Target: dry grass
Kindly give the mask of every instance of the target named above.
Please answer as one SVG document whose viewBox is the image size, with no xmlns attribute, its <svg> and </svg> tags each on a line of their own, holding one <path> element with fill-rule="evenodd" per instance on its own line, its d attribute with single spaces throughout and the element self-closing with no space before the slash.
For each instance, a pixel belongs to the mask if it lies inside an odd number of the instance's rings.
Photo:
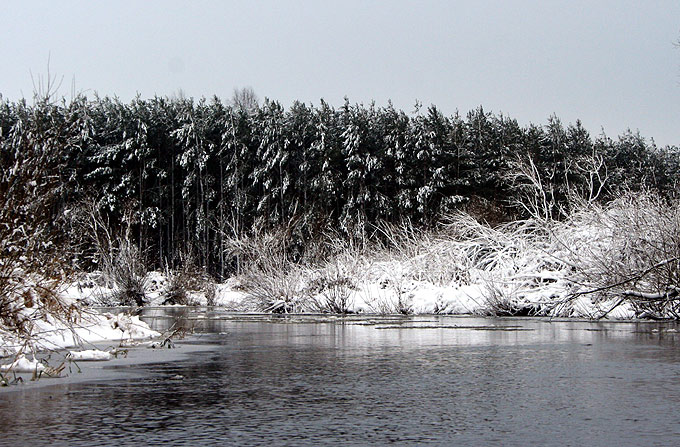
<svg viewBox="0 0 680 447">
<path fill-rule="evenodd" d="M 146 286 L 145 281 L 147 272 L 138 248 L 127 239 L 118 242 L 116 249 L 112 250 L 111 255 L 103 259 L 103 271 L 107 279 L 113 286 L 114 291 L 112 298 L 116 305 L 131 306 L 143 306 L 146 302 L 146 296 L 145 292 Z"/>
<path fill-rule="evenodd" d="M 337 259 L 332 262 L 327 263 L 325 267 L 318 270 L 312 270 L 305 275 L 312 278 L 305 289 L 305 293 L 309 298 L 312 305 L 317 311 L 324 312 L 342 314 L 346 314 L 350 312 L 353 304 L 352 294 L 356 287 L 355 283 L 356 279 L 355 271 L 347 271 L 347 263 L 341 263 Z"/>
<path fill-rule="evenodd" d="M 306 309 L 303 291 L 304 285 L 301 279 L 300 266 L 292 261 L 289 256 L 288 245 L 289 228 L 282 228 L 277 231 L 271 232 L 262 232 L 257 235 L 230 240 L 231 252 L 238 255 L 241 273 L 240 278 L 241 287 L 248 295 L 251 306 L 258 310 L 265 311 L 292 312 L 302 311 Z"/>
<path fill-rule="evenodd" d="M 163 305 L 196 305 L 197 301 L 192 299 L 191 292 L 203 293 L 206 298 L 206 304 L 210 306 L 214 305 L 215 299 L 215 282 L 211 276 L 195 267 L 193 263 L 182 263 L 182 268 L 178 270 L 171 270 L 166 267 L 164 275 L 168 279 L 166 287 L 161 291 L 164 298 Z"/>
</svg>

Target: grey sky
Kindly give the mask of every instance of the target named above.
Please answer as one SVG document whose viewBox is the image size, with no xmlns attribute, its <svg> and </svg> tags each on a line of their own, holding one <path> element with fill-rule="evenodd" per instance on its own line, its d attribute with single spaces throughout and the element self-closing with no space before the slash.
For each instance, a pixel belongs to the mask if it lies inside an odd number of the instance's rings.
<svg viewBox="0 0 680 447">
<path fill-rule="evenodd" d="M 72 78 L 77 91 L 117 96 L 126 102 L 134 96 L 173 95 L 180 89 L 188 96 L 219 96 L 228 100 L 234 87 L 251 86 L 259 96 L 277 99 L 287 106 L 295 99 L 318 105 L 320 97 L 338 107 L 346 96 L 353 102 L 385 104 L 390 98 L 397 107 L 411 112 L 416 99 L 427 105 L 434 102 L 445 114 L 464 113 L 477 106 L 517 118 L 521 124 L 544 124 L 553 112 L 566 123 L 580 118 L 594 136 L 603 128 L 611 138 L 630 128 L 655 139 L 658 145 L 680 145 L 680 50 L 672 45 L 680 36 L 680 1 L 668 1 L 425 1 L 170 1 L 158 1 L 14 1 L 5 3 L 0 18 L 0 93 L 8 99 L 32 98 L 31 76 L 45 75 L 49 53 L 51 73 L 65 77 L 60 93 L 70 96 Z"/>
</svg>

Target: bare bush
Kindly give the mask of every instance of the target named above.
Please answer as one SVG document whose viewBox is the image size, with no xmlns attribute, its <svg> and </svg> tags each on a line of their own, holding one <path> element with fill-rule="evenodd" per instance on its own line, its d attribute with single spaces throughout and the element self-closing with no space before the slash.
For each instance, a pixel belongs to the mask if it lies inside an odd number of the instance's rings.
<svg viewBox="0 0 680 447">
<path fill-rule="evenodd" d="M 292 261 L 289 246 L 291 238 L 289 237 L 296 223 L 292 221 L 274 231 L 254 231 L 254 234 L 243 236 L 239 238 L 231 237 L 225 244 L 228 248 L 228 255 L 239 258 L 241 287 L 247 293 L 255 308 L 262 311 L 285 312 L 299 311 L 305 308 L 304 287 L 300 266 Z"/>
<path fill-rule="evenodd" d="M 211 280 L 204 284 L 204 292 L 206 300 L 206 306 L 212 307 L 216 305 L 217 287 L 216 283 Z"/>
<path fill-rule="evenodd" d="M 72 213 L 71 223 L 73 230 L 85 236 L 89 241 L 95 250 L 92 261 L 98 264 L 108 284 L 114 291 L 109 299 L 112 305 L 143 306 L 146 302 L 146 277 L 147 271 L 142 255 L 138 246 L 132 242 L 131 231 L 134 222 L 133 213 L 129 211 L 123 216 L 122 224 L 117 227 L 119 231 L 114 231 L 114 227 L 109 221 L 108 217 L 103 214 L 98 204 L 93 199 L 82 203 L 81 207 Z"/>
<path fill-rule="evenodd" d="M 127 240 L 118 240 L 116 248 L 113 253 L 113 257 L 104 259 L 104 271 L 108 278 L 114 286 L 114 300 L 121 305 L 130 306 L 143 306 L 146 302 L 145 286 L 146 268 L 141 259 L 138 247 Z"/>
<path fill-rule="evenodd" d="M 299 267 L 292 263 L 281 264 L 274 259 L 263 261 L 246 270 L 242 277 L 242 288 L 247 293 L 257 309 L 267 312 L 280 312 L 284 313 L 297 312 L 306 309 L 304 286 Z"/>
<path fill-rule="evenodd" d="M 518 156 L 511 164 L 511 168 L 506 176 L 509 183 L 513 185 L 514 193 L 513 205 L 517 208 L 524 211 L 531 219 L 548 224 L 557 220 L 567 218 L 581 207 L 583 203 L 593 204 L 598 201 L 609 186 L 609 173 L 603 156 L 594 152 L 587 155 L 581 155 L 567 165 L 563 174 L 564 178 L 557 178 L 554 170 L 542 174 L 531 156 Z M 570 176 L 581 180 L 577 184 L 570 181 Z M 563 193 L 558 193 L 559 188 Z"/>
<path fill-rule="evenodd" d="M 334 262 L 330 262 L 322 269 L 314 273 L 314 279 L 310 281 L 305 291 L 307 295 L 309 295 L 314 306 L 318 311 L 342 314 L 350 313 L 352 303 L 352 293 L 357 288 L 352 277 L 357 272 L 348 272 L 341 263 L 336 260 Z"/>
<path fill-rule="evenodd" d="M 514 205 L 523 210 L 535 219 L 545 221 L 549 221 L 557 217 L 558 205 L 555 195 L 554 186 L 554 178 L 544 179 L 540 173 L 531 156 L 523 157 L 519 155 L 512 165 L 509 171 L 509 181 L 514 185 L 516 197 Z"/>
<path fill-rule="evenodd" d="M 189 302 L 187 291 L 187 277 L 181 272 L 174 272 L 166 270 L 166 275 L 168 278 L 168 284 L 163 293 L 164 299 L 162 303 L 164 305 L 187 305 Z"/>
<path fill-rule="evenodd" d="M 164 298 L 163 305 L 197 305 L 197 301 L 191 299 L 191 292 L 203 293 L 206 299 L 206 304 L 210 306 L 214 305 L 215 301 L 216 288 L 214 280 L 203 270 L 197 267 L 195 262 L 192 256 L 183 256 L 180 269 L 176 270 L 165 269 L 165 275 L 168 279 L 168 283 L 162 293 Z"/>
<path fill-rule="evenodd" d="M 484 285 L 485 294 L 484 299 L 484 306 L 480 309 L 480 313 L 484 315 L 497 317 L 508 316 L 538 316 L 550 314 L 547 307 L 538 302 L 523 299 L 521 292 L 522 282 L 516 283 L 511 282 L 501 285 L 489 280 Z"/>
</svg>

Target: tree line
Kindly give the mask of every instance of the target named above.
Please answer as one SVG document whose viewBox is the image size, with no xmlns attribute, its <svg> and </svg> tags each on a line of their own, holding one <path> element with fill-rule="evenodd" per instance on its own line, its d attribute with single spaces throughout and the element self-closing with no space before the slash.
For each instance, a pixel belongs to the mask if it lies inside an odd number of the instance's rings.
<svg viewBox="0 0 680 447">
<path fill-rule="evenodd" d="M 623 189 L 654 189 L 669 197 L 675 195 L 680 164 L 677 146 L 660 147 L 631 130 L 614 139 L 602 134 L 592 138 L 579 121 L 566 126 L 554 115 L 543 125 L 520 126 L 515 119 L 478 108 L 463 115 L 446 116 L 434 105 L 407 113 L 394 107 L 345 103 L 337 109 L 322 100 L 318 106 L 296 102 L 286 110 L 278 101 L 248 102 L 159 97 L 122 102 L 116 98 L 79 96 L 70 101 L 38 99 L 33 102 L 0 100 L 0 196 L 0 220 L 7 232 L 21 226 L 60 235 L 58 244 L 79 245 L 72 262 L 86 263 L 95 248 L 73 222 L 87 202 L 112 232 L 131 238 L 149 267 L 174 266 L 188 258 L 218 277 L 228 276 L 239 267 L 234 241 L 264 231 L 288 227 L 291 252 L 301 257 L 307 243 L 330 229 L 350 237 L 365 237 L 377 223 L 409 220 L 414 226 L 432 227 L 442 215 L 465 208 L 493 220 L 520 218 L 529 211 L 520 197 L 541 189 L 543 212 L 558 216 L 573 192 L 603 201 L 616 196 Z M 31 203 L 18 210 L 17 197 L 29 197 Z"/>
</svg>

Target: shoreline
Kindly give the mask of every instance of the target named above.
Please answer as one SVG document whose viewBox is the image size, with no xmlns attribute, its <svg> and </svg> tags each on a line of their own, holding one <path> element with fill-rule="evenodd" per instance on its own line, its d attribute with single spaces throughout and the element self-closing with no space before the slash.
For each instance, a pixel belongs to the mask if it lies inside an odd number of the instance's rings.
<svg viewBox="0 0 680 447">
<path fill-rule="evenodd" d="M 152 317 L 144 314 L 145 311 L 174 310 L 204 310 L 218 312 L 222 315 L 229 315 L 247 317 L 265 317 L 280 318 L 301 316 L 308 317 L 317 317 L 333 319 L 346 318 L 395 318 L 406 319 L 416 317 L 441 317 L 470 318 L 532 320 L 563 322 L 593 322 L 616 323 L 665 323 L 680 322 L 679 320 L 672 318 L 661 319 L 657 318 L 591 318 L 579 316 L 570 317 L 562 316 L 553 317 L 542 315 L 489 315 L 469 313 L 433 313 L 429 312 L 405 314 L 397 313 L 382 313 L 360 312 L 339 313 L 309 312 L 304 311 L 283 313 L 256 311 L 241 311 L 222 306 L 190 305 L 153 305 L 139 308 L 128 306 L 111 307 L 107 306 L 89 306 L 88 309 L 107 312 L 116 309 L 122 310 L 127 309 L 140 309 L 142 313 L 138 316 L 143 319 Z M 154 318 L 172 318 L 167 315 L 159 315 Z"/>
<path fill-rule="evenodd" d="M 69 350 L 47 353 L 39 353 L 36 358 L 41 359 L 52 358 L 55 354 L 63 355 L 65 368 L 63 377 L 45 377 L 32 381 L 30 373 L 16 373 L 16 377 L 21 377 L 24 382 L 7 386 L 0 386 L 0 393 L 6 393 L 42 390 L 49 388 L 67 388 L 71 386 L 93 383 L 101 381 L 113 381 L 133 379 L 143 377 L 144 373 L 139 367 L 146 365 L 178 362 L 186 359 L 192 354 L 210 350 L 211 343 L 197 343 L 201 336 L 192 336 L 178 341 L 172 349 L 162 348 L 151 348 L 148 342 L 132 347 L 119 349 L 128 352 L 124 355 L 104 361 L 70 361 L 65 358 Z M 105 349 L 111 347 L 111 344 L 94 344 L 95 349 Z M 56 364 L 60 364 L 62 360 L 60 358 Z M 13 378 L 13 373 L 6 374 Z"/>
<path fill-rule="evenodd" d="M 87 344 L 87 349 L 118 350 L 118 356 L 105 361 L 69 361 L 66 357 L 70 349 L 38 352 L 34 358 L 49 361 L 49 366 L 56 367 L 63 362 L 65 366 L 62 377 L 43 377 L 31 382 L 32 373 L 4 373 L 7 378 L 21 377 L 24 382 L 0 387 L 0 393 L 30 392 L 40 390 L 68 391 L 70 387 L 98 382 L 108 382 L 140 378 L 145 376 L 143 365 L 160 364 L 170 364 L 188 359 L 193 354 L 210 351 L 220 344 L 214 341 L 216 334 L 201 327 L 201 323 L 215 321 L 243 323 L 296 324 L 324 324 L 369 326 L 377 330 L 446 330 L 512 332 L 520 330 L 536 330 L 523 328 L 511 323 L 528 323 L 531 327 L 538 323 L 550 324 L 576 323 L 587 331 L 611 331 L 611 326 L 642 325 L 640 329 L 631 328 L 632 332 L 675 335 L 679 333 L 680 323 L 674 320 L 659 321 L 646 319 L 616 320 L 599 320 L 579 318 L 559 318 L 523 316 L 499 316 L 422 314 L 416 315 L 297 313 L 279 314 L 251 312 L 236 312 L 207 306 L 155 306 L 141 309 L 140 320 L 147 322 L 159 318 L 177 321 L 183 319 L 192 326 L 190 334 L 172 341 L 172 350 L 162 345 L 162 338 L 132 342 L 127 346 L 118 340 Z M 160 380 L 183 380 L 183 378 L 163 377 Z M 145 311 L 162 313 L 162 315 L 145 314 Z M 110 311 L 112 308 L 102 308 L 98 311 Z M 125 308 L 116 308 L 119 312 Z"/>
</svg>

